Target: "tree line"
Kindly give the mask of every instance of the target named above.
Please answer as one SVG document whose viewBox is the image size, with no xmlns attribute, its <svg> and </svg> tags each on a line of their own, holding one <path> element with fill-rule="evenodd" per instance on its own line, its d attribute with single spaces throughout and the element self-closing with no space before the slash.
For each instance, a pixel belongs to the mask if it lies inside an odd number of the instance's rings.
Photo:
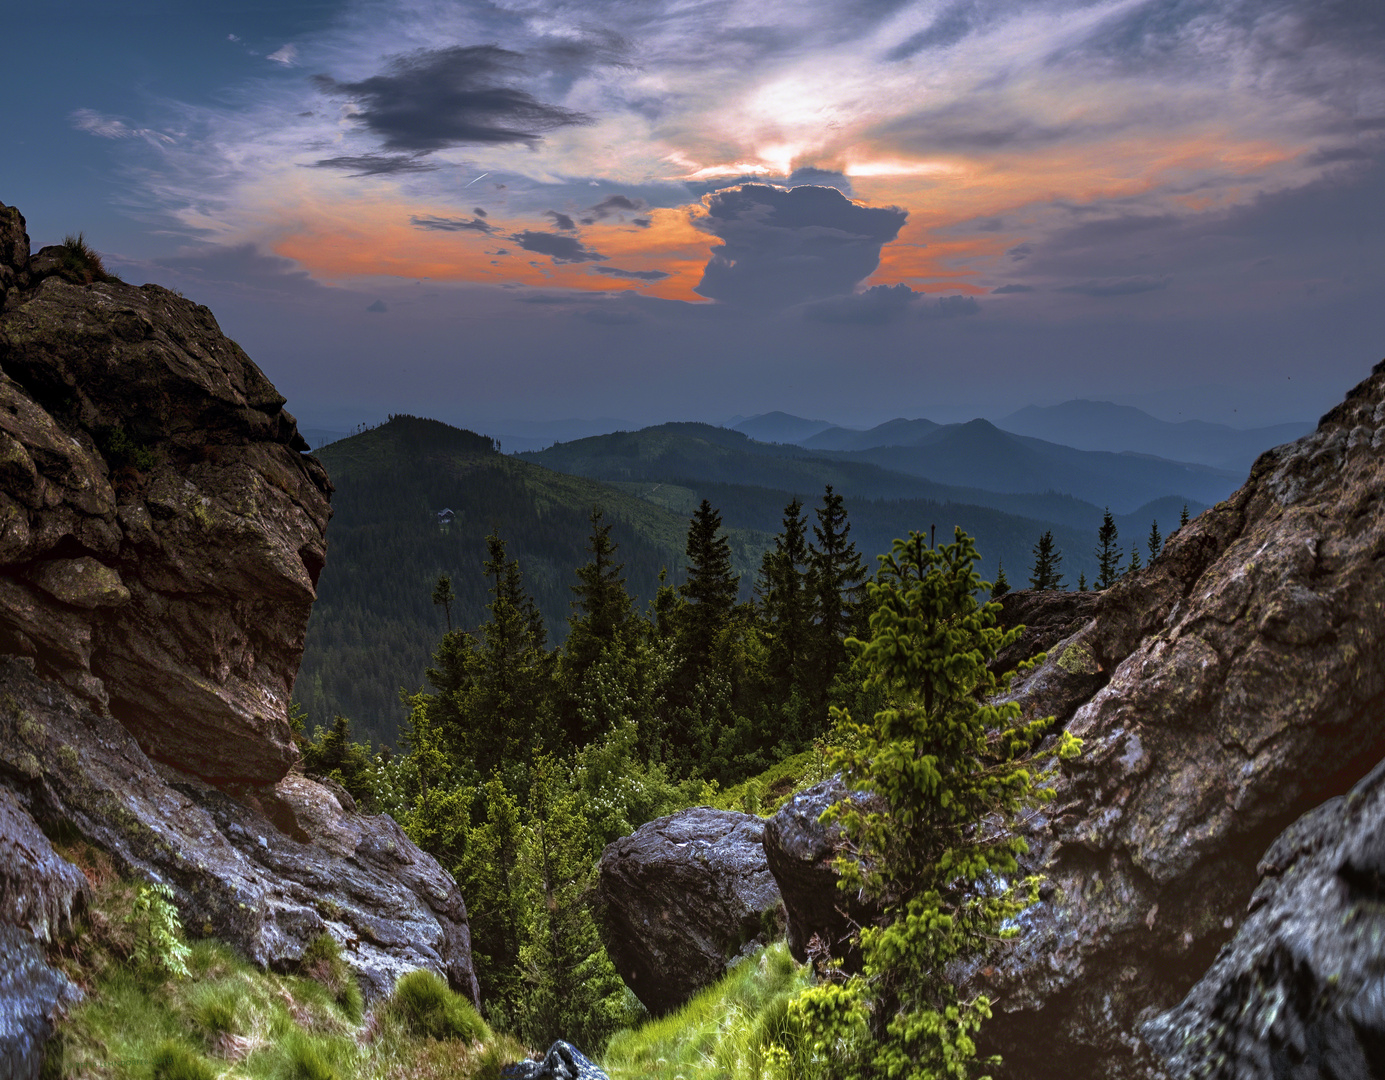
<svg viewBox="0 0 1385 1080">
<path fill-rule="evenodd" d="M 1140 570 L 1144 565 L 1138 544 L 1131 544 L 1125 566 L 1121 568 L 1122 552 L 1117 543 L 1118 529 L 1108 506 L 1104 511 L 1102 524 L 1098 530 L 1098 541 L 1094 552 L 1098 565 L 1098 575 L 1091 587 L 1103 591 L 1122 577 Z M 1063 590 L 1062 553 L 1055 544 L 1051 530 L 1045 530 L 1033 548 L 1034 561 L 1030 569 L 1029 588 L 1039 590 Z M 1161 553 L 1165 540 L 1155 519 L 1145 542 L 1150 563 Z M 1010 587 L 1002 565 L 991 588 L 991 598 L 996 598 L 1008 592 Z M 1087 591 L 1089 587 L 1084 574 L 1080 573 L 1076 591 Z M 1180 516 L 1180 528 L 1190 520 L 1186 503 Z"/>
</svg>

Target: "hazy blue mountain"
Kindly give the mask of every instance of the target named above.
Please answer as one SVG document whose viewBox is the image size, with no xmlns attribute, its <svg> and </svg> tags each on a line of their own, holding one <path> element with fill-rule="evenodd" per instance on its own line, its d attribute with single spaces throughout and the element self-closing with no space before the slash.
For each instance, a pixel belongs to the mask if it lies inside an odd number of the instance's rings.
<svg viewBox="0 0 1385 1080">
<path fill-rule="evenodd" d="M 805 448 L 847 451 L 862 450 L 885 446 L 904 446 L 913 445 L 939 428 L 939 424 L 926 419 L 912 419 L 897 418 L 867 430 L 833 427 L 800 442 Z"/>
<path fill-rule="evenodd" d="M 777 411 L 751 417 L 728 424 L 731 429 L 738 431 L 757 441 L 769 443 L 800 443 L 812 436 L 827 429 L 834 429 L 829 421 L 807 419 Z"/>
<path fill-rule="evenodd" d="M 1236 429 L 1225 425 L 1194 420 L 1174 423 L 1160 420 L 1137 408 L 1096 401 L 1075 400 L 1049 407 L 1028 406 L 996 422 L 1003 430 L 1087 450 L 1128 451 L 1153 455 L 1176 461 L 1197 462 L 1244 473 L 1262 451 L 1298 438 L 1312 430 L 1312 423 L 1292 423 L 1252 429 Z"/>
<path fill-rule="evenodd" d="M 495 437 L 500 443 L 503 452 L 512 453 L 542 449 L 557 442 L 583 438 L 631 428 L 639 426 L 628 421 L 608 417 L 592 419 L 573 418 L 549 421 L 506 420 L 489 425 L 487 429 L 497 431 Z"/>
</svg>

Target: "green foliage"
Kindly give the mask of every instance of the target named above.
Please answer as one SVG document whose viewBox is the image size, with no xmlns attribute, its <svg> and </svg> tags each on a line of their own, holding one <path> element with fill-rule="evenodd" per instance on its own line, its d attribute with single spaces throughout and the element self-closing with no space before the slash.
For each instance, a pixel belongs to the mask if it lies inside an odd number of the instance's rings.
<svg viewBox="0 0 1385 1080">
<path fill-rule="evenodd" d="M 1062 587 L 1063 575 L 1058 573 L 1062 560 L 1062 553 L 1056 548 L 1051 530 L 1046 530 L 1040 537 L 1033 550 L 1034 560 L 1028 583 L 1033 590 L 1056 590 Z"/>
<path fill-rule="evenodd" d="M 828 1080 L 834 1076 L 831 1062 L 815 1060 L 804 1049 L 804 1029 L 790 1016 L 791 1002 L 811 981 L 811 969 L 795 964 L 782 941 L 739 963 L 719 982 L 699 993 L 678 1011 L 617 1033 L 609 1042 L 600 1063 L 612 1080 L 691 1080 L 696 1077 L 723 1080 Z"/>
<path fill-rule="evenodd" d="M 307 775 L 331 779 L 347 790 L 355 799 L 369 803 L 374 795 L 371 773 L 372 759 L 367 745 L 350 740 L 350 721 L 345 717 L 337 714 L 330 729 L 317 729 L 314 739 L 300 743 L 304 770 Z"/>
<path fill-rule="evenodd" d="M 188 978 L 187 960 L 190 954 L 189 949 L 184 941 L 181 921 L 173 902 L 174 891 L 165 882 L 139 885 L 129 918 L 135 932 L 133 956 L 137 963 L 148 970 L 165 973 L 176 978 Z"/>
<path fill-rule="evenodd" d="M 1163 539 L 1159 529 L 1157 519 L 1152 521 L 1150 533 L 1146 541 L 1150 562 L 1154 561 L 1162 551 Z"/>
<path fill-rule="evenodd" d="M 364 997 L 357 979 L 349 966 L 342 957 L 338 943 L 330 933 L 324 932 L 311 941 L 305 949 L 300 962 L 300 968 L 303 974 L 324 986 L 345 1015 L 353 1022 L 359 1022 L 364 1012 Z"/>
<path fill-rule="evenodd" d="M 490 1036 L 490 1031 L 468 999 L 449 988 L 443 980 L 433 972 L 418 969 L 398 979 L 387 1007 L 417 1035 L 438 1039 L 453 1039 L 465 1041 L 484 1040 Z"/>
<path fill-rule="evenodd" d="M 134 441 L 122 426 L 117 425 L 106 430 L 98 440 L 102 451 L 110 464 L 115 468 L 130 467 L 145 473 L 156 466 L 158 459 L 154 453 L 144 446 Z"/>
<path fill-rule="evenodd" d="M 215 1080 L 216 1071 L 206 1059 L 180 1043 L 167 1039 L 155 1050 L 150 1063 L 152 1080 Z"/>
<path fill-rule="evenodd" d="M 974 599 L 983 584 L 975 573 L 976 547 L 959 528 L 952 543 L 933 549 L 919 532 L 896 542 L 869 588 L 875 604 L 869 641 L 854 641 L 868 684 L 890 695 L 871 723 L 855 725 L 859 742 L 836 750 L 834 757 L 850 786 L 882 795 L 887 809 L 868 812 L 849 799 L 828 810 L 823 820 L 838 820 L 849 846 L 837 864 L 843 890 L 862 890 L 883 906 L 882 920 L 859 931 L 866 976 L 813 988 L 794 1007 L 841 1062 L 840 1076 L 933 1080 L 971 1077 L 977 1062 L 973 1034 L 990 1013 L 985 996 L 963 1002 L 944 972 L 956 958 L 975 955 L 1013 933 L 1013 918 L 1037 897 L 1038 879 L 1013 880 L 1025 843 L 1008 828 L 976 828 L 983 819 L 1002 825 L 1049 796 L 1035 758 L 1020 761 L 1051 722 L 1051 717 L 1021 724 L 1018 704 L 989 702 L 1003 686 L 985 664 L 1021 633 L 994 625 L 999 605 Z M 1066 735 L 1054 753 L 1075 754 L 1075 740 Z"/>
<path fill-rule="evenodd" d="M 996 600 L 1010 591 L 1010 586 L 1003 567 L 1003 560 L 998 565 L 997 576 L 990 590 L 990 599 Z M 1079 591 L 1085 587 L 1085 576 L 1079 575 Z"/>
<path fill-rule="evenodd" d="M 1110 587 L 1120 575 L 1118 569 L 1121 553 L 1116 543 L 1119 532 L 1108 506 L 1104 511 L 1103 522 L 1098 532 L 1098 545 L 1095 552 L 1098 562 L 1099 570 L 1093 586 L 1099 591 Z"/>
</svg>

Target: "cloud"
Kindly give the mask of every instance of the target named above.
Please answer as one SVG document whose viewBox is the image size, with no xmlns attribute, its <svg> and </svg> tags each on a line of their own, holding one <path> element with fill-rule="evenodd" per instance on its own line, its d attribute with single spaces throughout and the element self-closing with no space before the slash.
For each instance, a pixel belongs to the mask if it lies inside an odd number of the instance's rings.
<svg viewBox="0 0 1385 1080">
<path fill-rule="evenodd" d="M 345 98 L 358 105 L 354 118 L 382 140 L 385 150 L 423 153 L 462 145 L 536 144 L 545 132 L 561 127 L 589 123 L 589 116 L 539 100 L 528 92 L 509 84 L 523 75 L 523 56 L 491 44 L 417 51 L 391 59 L 387 72 L 355 82 L 340 82 L 326 75 L 314 76 L 314 83 L 323 94 Z"/>
<path fill-rule="evenodd" d="M 947 319 L 969 316 L 979 313 L 980 305 L 974 297 L 960 294 L 952 294 L 939 297 L 935 303 L 921 305 L 920 312 L 921 316 L 926 318 Z"/>
<path fill-rule="evenodd" d="M 645 209 L 648 205 L 641 199 L 633 199 L 621 194 L 613 194 L 589 208 L 582 220 L 584 224 L 590 225 L 609 217 L 619 215 L 623 222 L 625 212 L 635 213 Z M 643 223 L 640 227 L 648 227 L 649 220 L 638 218 L 634 220 L 637 225 Z"/>
<path fill-rule="evenodd" d="M 474 207 L 473 212 L 477 217 L 484 218 L 488 216 L 487 211 L 480 207 Z"/>
<path fill-rule="evenodd" d="M 293 44 L 287 44 L 267 55 L 266 59 L 287 67 L 295 66 L 299 49 Z"/>
<path fill-rule="evenodd" d="M 1006 254 L 1016 261 L 1022 261 L 1034 253 L 1035 249 L 1034 245 L 1026 242 L 1015 246 L 1007 250 Z"/>
<path fill-rule="evenodd" d="M 585 247 L 576 237 L 564 236 L 556 234 L 526 230 L 508 237 L 523 249 L 550 256 L 555 264 L 564 263 L 578 263 L 590 261 L 605 261 L 607 257 Z"/>
<path fill-rule="evenodd" d="M 354 156 L 343 156 L 321 159 L 305 167 L 318 168 L 330 168 L 348 170 L 355 176 L 384 175 L 400 173 L 436 171 L 437 166 L 409 155 L 366 154 Z"/>
<path fill-rule="evenodd" d="M 878 285 L 854 295 L 830 298 L 806 305 L 803 316 L 813 321 L 842 324 L 882 324 L 903 318 L 920 295 L 903 283 L 892 286 Z"/>
<path fill-rule="evenodd" d="M 997 294 L 1001 295 L 1008 294 L 1026 293 L 1035 291 L 1035 287 L 1022 284 L 1013 283 L 1000 286 L 991 290 L 993 294 Z"/>
<path fill-rule="evenodd" d="M 417 228 L 435 231 L 475 231 L 488 234 L 494 231 L 495 227 L 484 221 L 477 219 L 455 218 L 447 218 L 428 215 L 412 215 L 409 222 Z"/>
<path fill-rule="evenodd" d="M 558 229 L 565 231 L 575 231 L 577 226 L 573 219 L 567 215 L 553 210 L 549 210 L 544 212 L 544 216 L 551 218 Z"/>
<path fill-rule="evenodd" d="M 99 137 L 113 139 L 141 138 L 166 144 L 175 142 L 170 136 L 148 128 L 135 127 L 119 118 L 102 114 L 91 109 L 81 108 L 71 113 L 69 118 L 74 128 Z"/>
<path fill-rule="evenodd" d="M 366 311 L 374 313 L 382 313 L 387 311 L 388 307 L 382 299 L 377 299 L 365 308 Z"/>
<path fill-rule="evenodd" d="M 631 220 L 632 224 L 638 227 L 647 229 L 651 227 L 652 223 L 652 219 L 648 218 L 635 218 Z"/>
<path fill-rule="evenodd" d="M 718 236 L 724 243 L 714 248 L 696 293 L 729 304 L 750 307 L 779 307 L 846 294 L 879 267 L 881 246 L 896 238 L 908 215 L 899 207 L 868 208 L 851 201 L 833 187 L 804 186 L 787 189 L 757 184 L 748 184 L 703 196 L 706 215 L 695 220 L 697 227 Z"/>
<path fill-rule="evenodd" d="M 1170 274 L 1161 277 L 1139 276 L 1100 279 L 1064 286 L 1061 291 L 1096 297 L 1106 297 L 1137 294 L 1166 288 L 1171 280 Z"/>
<path fill-rule="evenodd" d="M 671 276 L 669 272 L 657 270 L 629 270 L 612 267 L 592 267 L 595 272 L 615 277 L 646 281 L 658 281 Z"/>
</svg>

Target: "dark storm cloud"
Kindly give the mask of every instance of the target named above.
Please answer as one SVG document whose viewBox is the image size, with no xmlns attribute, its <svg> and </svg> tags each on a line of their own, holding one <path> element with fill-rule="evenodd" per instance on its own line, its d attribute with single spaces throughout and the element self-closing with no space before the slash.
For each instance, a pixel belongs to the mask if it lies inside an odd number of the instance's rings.
<svg viewBox="0 0 1385 1080">
<path fill-rule="evenodd" d="M 494 231 L 494 227 L 487 222 L 477 219 L 455 218 L 447 218 L 428 215 L 415 215 L 410 217 L 410 223 L 417 228 L 435 231 L 475 231 L 488 234 Z"/>
<path fill-rule="evenodd" d="M 595 272 L 610 276 L 651 282 L 661 280 L 670 276 L 668 272 L 657 270 L 646 270 L 640 271 L 628 270 L 612 267 L 593 267 Z"/>
<path fill-rule="evenodd" d="M 605 261 L 607 257 L 588 249 L 575 237 L 526 230 L 508 237 L 524 250 L 550 256 L 554 263 L 578 263 L 590 261 Z"/>
<path fill-rule="evenodd" d="M 565 231 L 575 231 L 577 226 L 573 219 L 567 215 L 553 210 L 549 210 L 544 212 L 544 216 L 551 218 L 558 229 Z"/>
<path fill-rule="evenodd" d="M 318 160 L 307 167 L 340 169 L 349 171 L 355 176 L 385 175 L 400 173 L 434 171 L 439 167 L 411 155 L 395 155 L 367 154 L 354 156 L 341 156 Z"/>
<path fill-rule="evenodd" d="M 1016 284 L 1012 283 L 997 287 L 991 291 L 995 294 L 1012 294 L 1032 292 L 1035 291 L 1035 287 L 1022 284 Z"/>
<path fill-rule="evenodd" d="M 842 324 L 882 324 L 903 318 L 920 296 L 903 283 L 892 286 L 878 285 L 858 294 L 830 298 L 807 305 L 804 309 L 804 317 L 813 321 Z"/>
<path fill-rule="evenodd" d="M 488 216 L 487 212 L 483 208 L 479 207 L 474 207 L 473 213 L 480 218 L 484 218 Z"/>
<path fill-rule="evenodd" d="M 621 194 L 614 194 L 602 200 L 587 210 L 587 215 L 582 219 L 584 224 L 594 224 L 599 221 L 615 215 L 621 215 L 623 221 L 623 214 L 627 212 L 638 212 L 644 209 L 646 205 L 643 200 L 635 200 Z"/>
<path fill-rule="evenodd" d="M 1096 297 L 1106 297 L 1130 295 L 1165 289 L 1171 281 L 1171 276 L 1166 275 L 1161 277 L 1147 276 L 1135 276 L 1094 280 L 1062 287 L 1061 291 Z"/>
<path fill-rule="evenodd" d="M 953 294 L 940 297 L 934 302 L 921 305 L 920 312 L 921 317 L 936 319 L 950 319 L 974 315 L 980 312 L 980 305 L 974 297 L 960 294 Z"/>
<path fill-rule="evenodd" d="M 590 121 L 586 115 L 541 101 L 512 84 L 525 76 L 525 57 L 489 44 L 418 51 L 391 59 L 387 72 L 356 82 L 342 83 L 324 74 L 313 77 L 320 92 L 353 101 L 359 108 L 355 116 L 368 130 L 381 137 L 386 150 L 425 153 L 453 146 L 536 143 L 545 131 Z"/>
<path fill-rule="evenodd" d="M 881 248 L 896 237 L 908 214 L 899 207 L 871 208 L 854 204 L 834 187 L 802 186 L 788 190 L 756 183 L 717 192 L 704 198 L 708 216 L 695 220 L 698 227 L 719 237 L 724 243 L 714 248 L 696 293 L 736 306 L 774 308 L 846 294 L 878 268 Z"/>
</svg>

